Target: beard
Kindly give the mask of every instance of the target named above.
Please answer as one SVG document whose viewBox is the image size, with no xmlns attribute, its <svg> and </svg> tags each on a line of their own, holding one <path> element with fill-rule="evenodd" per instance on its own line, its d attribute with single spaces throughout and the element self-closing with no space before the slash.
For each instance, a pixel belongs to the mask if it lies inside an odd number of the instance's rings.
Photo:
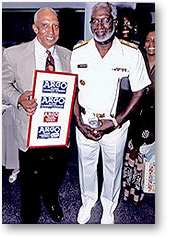
<svg viewBox="0 0 185 238">
<path fill-rule="evenodd" d="M 101 30 L 99 30 L 95 29 L 92 33 L 92 29 L 91 32 L 91 33 L 93 37 L 95 40 L 96 41 L 100 43 L 103 43 L 109 40 L 110 39 L 111 39 L 115 32 L 115 26 L 113 23 L 113 26 L 112 31 L 109 31 L 109 29 L 105 28 L 107 30 L 103 30 L 101 35 Z M 100 32 L 100 34 L 97 33 Z"/>
</svg>

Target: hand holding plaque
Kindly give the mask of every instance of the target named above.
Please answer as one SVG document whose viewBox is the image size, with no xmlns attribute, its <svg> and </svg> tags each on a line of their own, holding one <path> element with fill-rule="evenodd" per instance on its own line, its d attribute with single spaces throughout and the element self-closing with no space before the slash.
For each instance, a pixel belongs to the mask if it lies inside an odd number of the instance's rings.
<svg viewBox="0 0 185 238">
<path fill-rule="evenodd" d="M 37 109 L 34 114 L 30 118 L 27 145 L 28 148 L 44 147 L 67 146 L 68 142 L 69 131 L 72 112 L 75 92 L 77 79 L 77 75 L 73 74 L 65 73 L 40 71 L 36 70 L 35 74 L 32 98 L 37 100 Z"/>
</svg>

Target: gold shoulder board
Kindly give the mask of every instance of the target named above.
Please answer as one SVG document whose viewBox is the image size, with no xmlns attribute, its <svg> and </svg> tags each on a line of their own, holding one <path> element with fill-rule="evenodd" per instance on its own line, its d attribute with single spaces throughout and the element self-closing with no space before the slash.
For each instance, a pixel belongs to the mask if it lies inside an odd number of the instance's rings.
<svg viewBox="0 0 185 238">
<path fill-rule="evenodd" d="M 139 46 L 136 44 L 122 39 L 119 39 L 120 43 L 123 44 L 124 44 L 133 48 L 138 49 Z"/>
<path fill-rule="evenodd" d="M 73 51 L 74 50 L 82 46 L 87 44 L 90 40 L 91 39 L 84 41 L 83 41 L 77 44 L 73 47 Z"/>
</svg>

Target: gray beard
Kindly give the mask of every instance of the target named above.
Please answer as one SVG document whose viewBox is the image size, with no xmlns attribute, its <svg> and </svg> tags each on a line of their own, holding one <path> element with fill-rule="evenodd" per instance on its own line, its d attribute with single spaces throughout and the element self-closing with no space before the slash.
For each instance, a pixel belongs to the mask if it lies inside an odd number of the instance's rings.
<svg viewBox="0 0 185 238">
<path fill-rule="evenodd" d="M 105 37 L 102 39 L 98 38 L 94 32 L 93 34 L 91 30 L 91 33 L 93 37 L 97 42 L 102 43 L 107 41 L 114 35 L 115 29 L 115 25 L 113 25 L 113 28 L 111 32 L 106 33 Z"/>
</svg>

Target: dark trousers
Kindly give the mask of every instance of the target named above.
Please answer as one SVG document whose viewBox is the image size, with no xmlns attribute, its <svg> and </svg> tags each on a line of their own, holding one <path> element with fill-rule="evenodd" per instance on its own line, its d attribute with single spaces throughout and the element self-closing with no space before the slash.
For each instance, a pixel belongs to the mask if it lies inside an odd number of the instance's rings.
<svg viewBox="0 0 185 238">
<path fill-rule="evenodd" d="M 63 180 L 65 175 L 68 157 L 69 152 L 68 151 L 69 149 L 62 147 L 58 147 L 56 148 L 43 148 L 29 149 L 25 152 L 19 150 L 20 169 L 21 187 L 21 211 L 22 223 L 27 224 L 34 224 L 38 222 L 40 216 L 41 206 L 41 198 L 43 198 L 43 202 L 46 207 L 53 205 L 58 203 L 58 191 L 61 184 Z"/>
</svg>

